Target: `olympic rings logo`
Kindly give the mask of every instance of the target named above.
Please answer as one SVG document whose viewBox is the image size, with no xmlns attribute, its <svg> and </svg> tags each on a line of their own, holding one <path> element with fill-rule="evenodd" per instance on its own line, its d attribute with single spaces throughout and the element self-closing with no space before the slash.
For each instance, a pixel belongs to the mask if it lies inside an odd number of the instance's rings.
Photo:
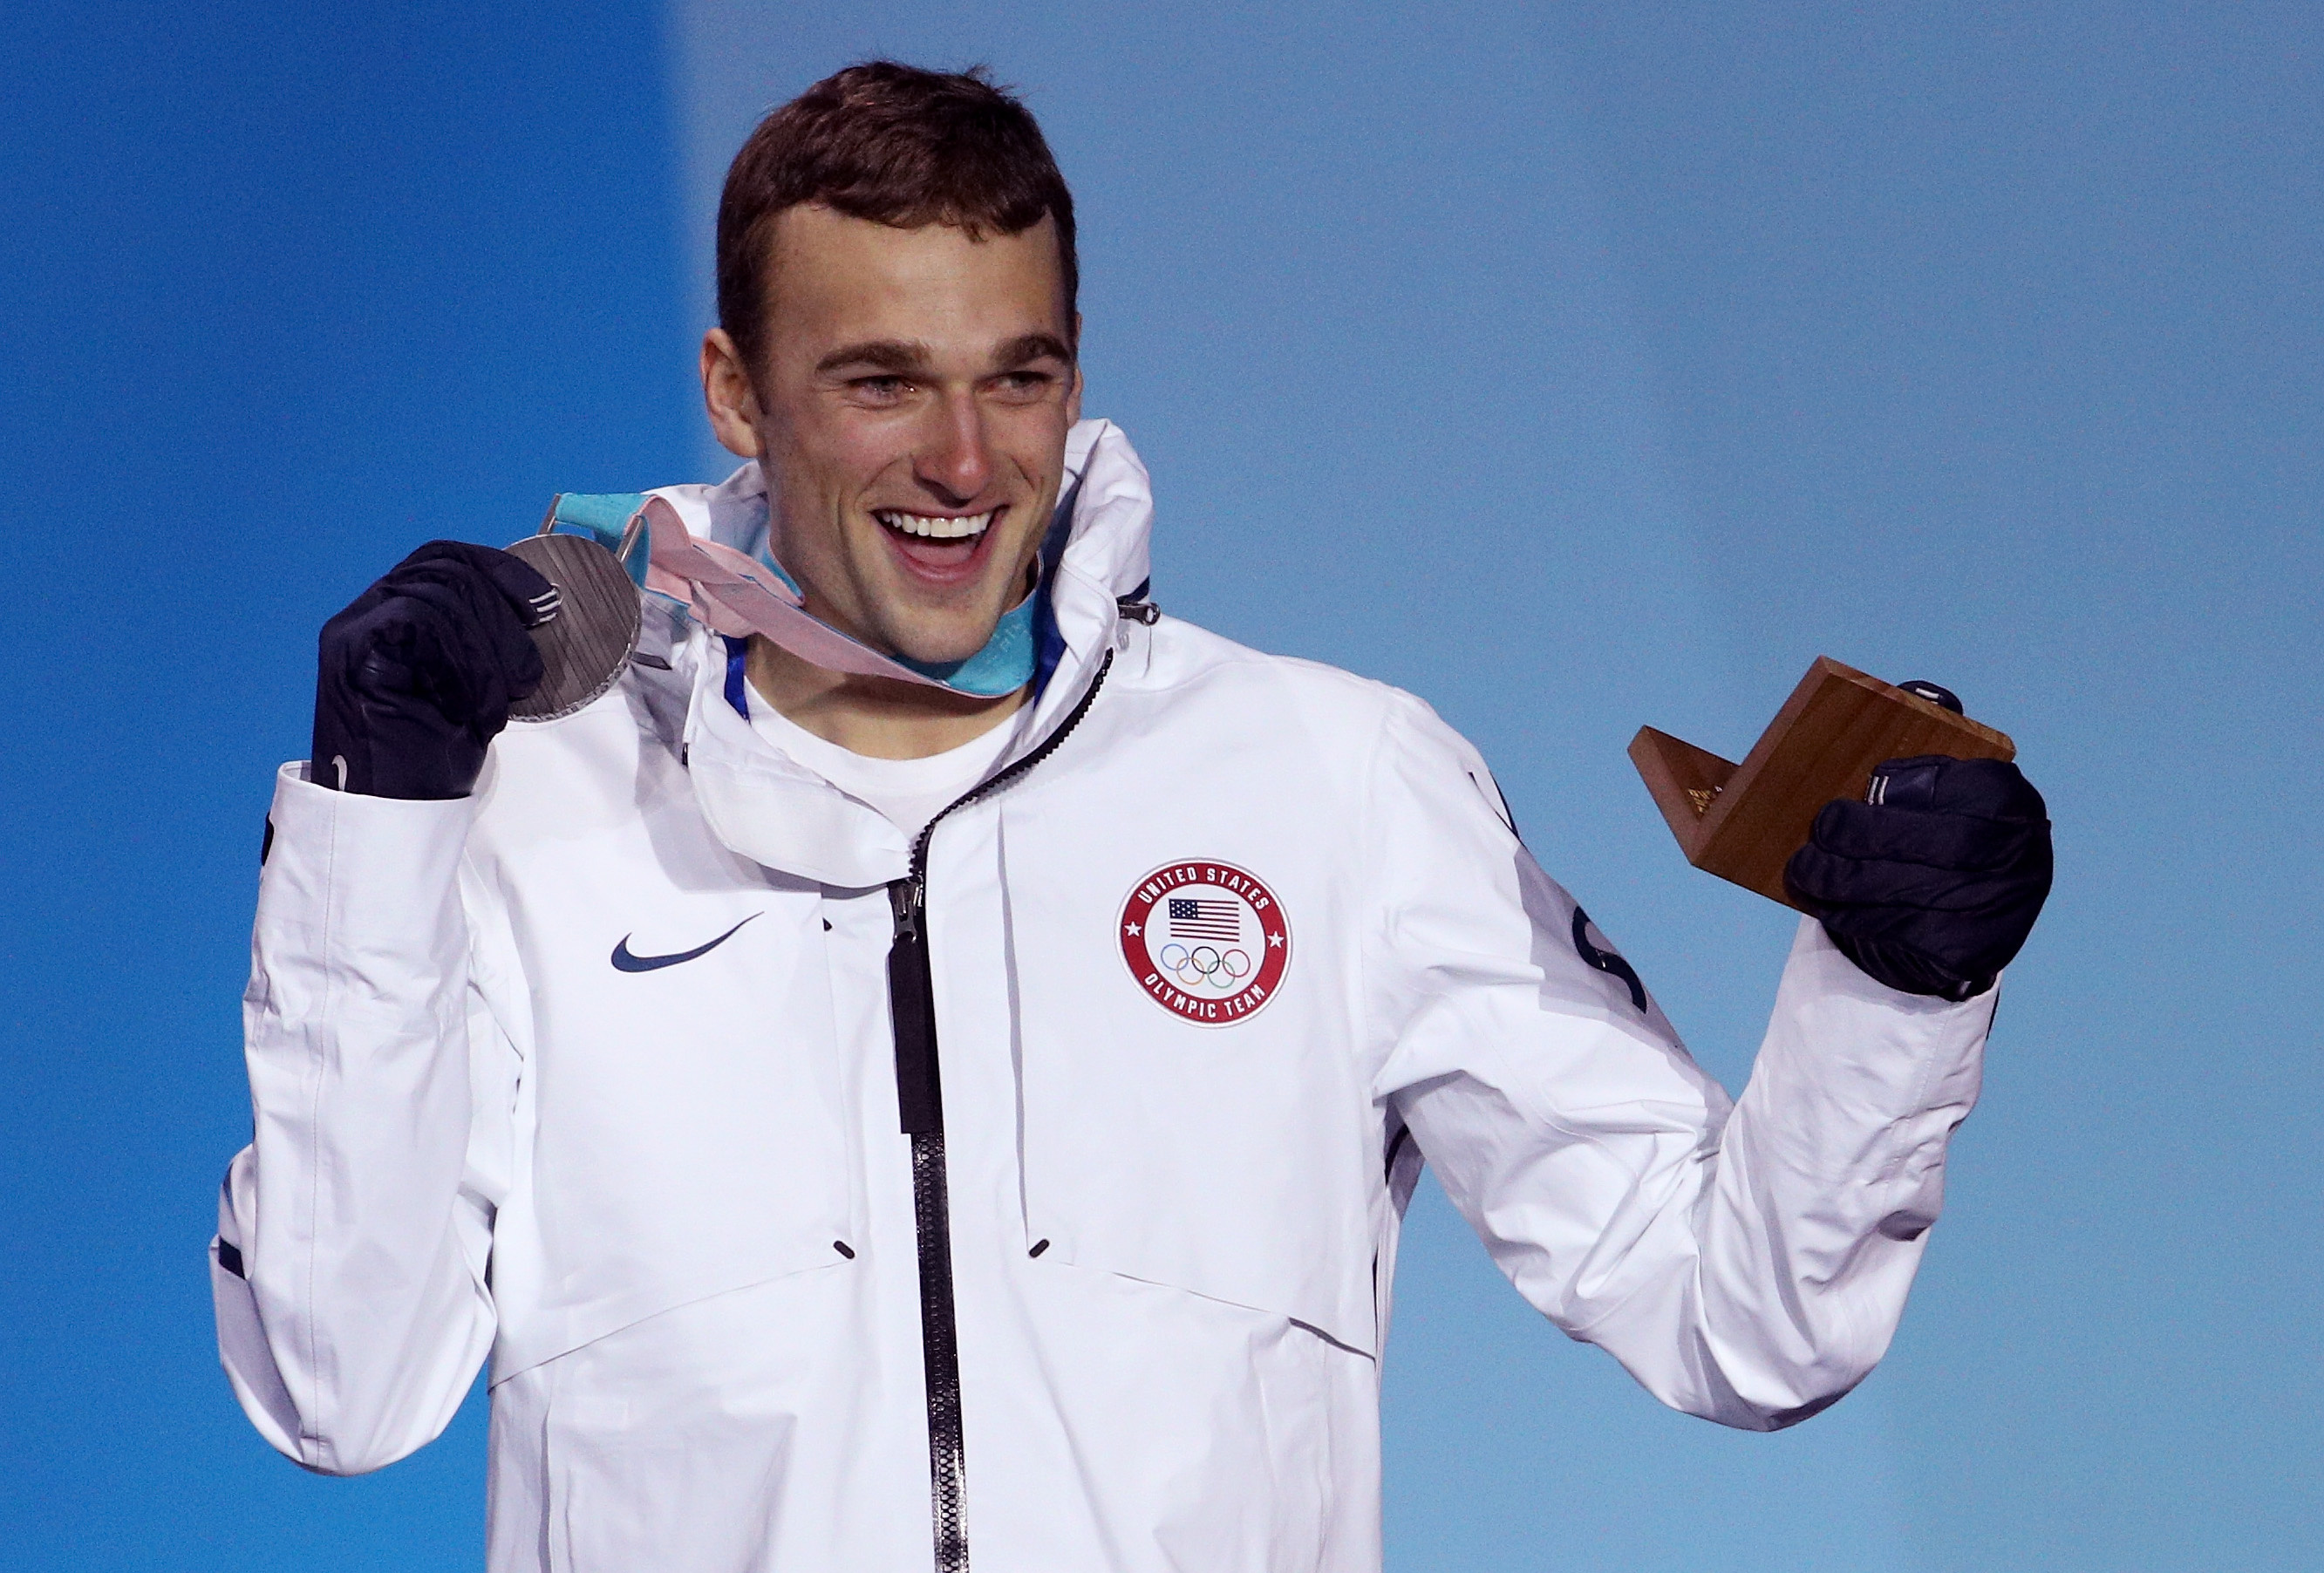
<svg viewBox="0 0 2324 1573">
<path fill-rule="evenodd" d="M 1159 968 L 1176 977 L 1182 986 L 1190 989 L 1205 984 L 1226 990 L 1238 988 L 1252 970 L 1253 964 L 1249 955 L 1238 947 L 1222 951 L 1207 944 L 1198 944 L 1191 949 L 1174 942 L 1165 945 L 1154 958 Z"/>
</svg>

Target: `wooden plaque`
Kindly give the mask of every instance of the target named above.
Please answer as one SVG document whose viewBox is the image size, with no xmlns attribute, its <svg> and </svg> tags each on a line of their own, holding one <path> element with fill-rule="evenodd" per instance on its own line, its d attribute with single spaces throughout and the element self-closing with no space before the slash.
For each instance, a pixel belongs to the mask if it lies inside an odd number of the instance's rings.
<svg viewBox="0 0 2324 1573">
<path fill-rule="evenodd" d="M 1740 765 L 1650 727 L 1641 728 L 1628 750 L 1691 864 L 1787 905 L 1782 871 L 1794 852 L 1807 842 L 1816 813 L 1833 797 L 1864 798 L 1874 769 L 1888 759 L 1926 754 L 2008 760 L 2015 754 L 2013 741 L 2004 733 L 1827 658 L 1819 657 Z"/>
</svg>

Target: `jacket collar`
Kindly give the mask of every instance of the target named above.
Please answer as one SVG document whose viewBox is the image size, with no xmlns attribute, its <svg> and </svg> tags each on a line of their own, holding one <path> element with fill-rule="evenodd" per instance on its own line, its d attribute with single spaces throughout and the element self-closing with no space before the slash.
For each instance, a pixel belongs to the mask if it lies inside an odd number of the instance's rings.
<svg viewBox="0 0 2324 1573">
<path fill-rule="evenodd" d="M 691 677 L 685 753 L 697 800 L 713 832 L 732 850 L 761 864 L 832 886 L 863 888 L 905 876 L 910 853 L 905 836 L 894 824 L 763 738 L 724 699 L 724 649 L 706 628 L 693 628 L 675 666 Z M 997 775 L 1042 745 L 1086 693 L 1120 629 L 1119 599 L 1137 592 L 1148 580 L 1152 509 L 1149 477 L 1126 437 L 1108 420 L 1077 422 L 1069 434 L 1061 501 L 1043 551 L 1054 626 L 1054 670 L 1034 701 L 1012 717 L 1013 734 L 989 773 Z M 659 489 L 690 530 L 754 557 L 764 547 L 768 499 L 761 467 L 753 461 L 716 486 L 693 485 Z"/>
</svg>

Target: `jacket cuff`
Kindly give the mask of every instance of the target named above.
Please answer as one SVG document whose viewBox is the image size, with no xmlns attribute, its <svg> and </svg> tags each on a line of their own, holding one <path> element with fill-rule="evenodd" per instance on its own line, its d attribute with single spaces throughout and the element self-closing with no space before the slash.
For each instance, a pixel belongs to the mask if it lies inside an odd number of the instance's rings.
<svg viewBox="0 0 2324 1573">
<path fill-rule="evenodd" d="M 1754 1081 L 1756 1090 L 1775 1095 L 1776 1107 L 1802 1113 L 1821 1109 L 1815 1128 L 1885 1130 L 1886 1137 L 1911 1143 L 1930 1133 L 1914 1129 L 1924 1117 L 1943 1110 L 1942 1134 L 1975 1104 L 1983 1048 L 1997 999 L 1997 987 L 1960 1003 L 1897 990 L 1868 976 L 1840 952 L 1813 918 L 1803 920 L 1778 991 L 1776 1005 Z"/>
<path fill-rule="evenodd" d="M 456 873 L 477 809 L 475 796 L 442 800 L 408 800 L 346 793 L 308 782 L 304 760 L 281 766 L 269 816 L 260 901 L 261 914 L 300 894 L 320 900 L 337 893 L 343 915 L 393 932 L 412 917 L 434 915 Z M 344 901 L 350 891 L 363 896 L 358 905 Z"/>
</svg>

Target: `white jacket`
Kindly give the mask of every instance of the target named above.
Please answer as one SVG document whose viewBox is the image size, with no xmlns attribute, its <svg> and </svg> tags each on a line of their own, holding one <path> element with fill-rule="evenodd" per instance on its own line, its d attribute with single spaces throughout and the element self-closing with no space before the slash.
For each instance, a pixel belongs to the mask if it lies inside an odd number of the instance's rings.
<svg viewBox="0 0 2324 1573">
<path fill-rule="evenodd" d="M 1372 1570 L 1379 1566 L 1378 1382 L 1401 1212 L 1424 1157 L 1519 1291 L 1566 1334 L 1606 1348 L 1663 1402 L 1736 1427 L 1778 1428 L 1846 1394 L 1884 1354 L 1939 1204 L 1946 1141 L 1972 1105 L 1993 996 L 1954 1006 L 1871 981 L 1803 922 L 1748 1089 L 1732 1108 L 1608 943 L 1512 833 L 1483 762 L 1422 703 L 1385 686 L 1117 610 L 1146 574 L 1147 477 L 1117 430 L 1094 421 L 1075 428 L 1071 535 L 1050 578 L 1065 657 L 995 768 L 1004 783 L 940 817 L 927 837 L 924 908 L 909 906 L 912 849 L 890 822 L 766 743 L 722 696 L 725 660 L 703 632 L 567 719 L 509 728 L 470 799 L 410 803 L 338 794 L 281 773 L 244 1008 L 256 1136 L 229 1171 L 212 1258 L 221 1353 L 241 1403 L 269 1441 L 311 1469 L 375 1469 L 434 1438 L 491 1352 L 490 1567 L 499 1570 L 892 1569 L 1068 1570 Z M 695 532 L 747 546 L 765 503 L 748 468 L 724 487 L 666 490 Z M 925 989 L 940 1044 L 940 1115 L 911 1021 Z"/>
</svg>

